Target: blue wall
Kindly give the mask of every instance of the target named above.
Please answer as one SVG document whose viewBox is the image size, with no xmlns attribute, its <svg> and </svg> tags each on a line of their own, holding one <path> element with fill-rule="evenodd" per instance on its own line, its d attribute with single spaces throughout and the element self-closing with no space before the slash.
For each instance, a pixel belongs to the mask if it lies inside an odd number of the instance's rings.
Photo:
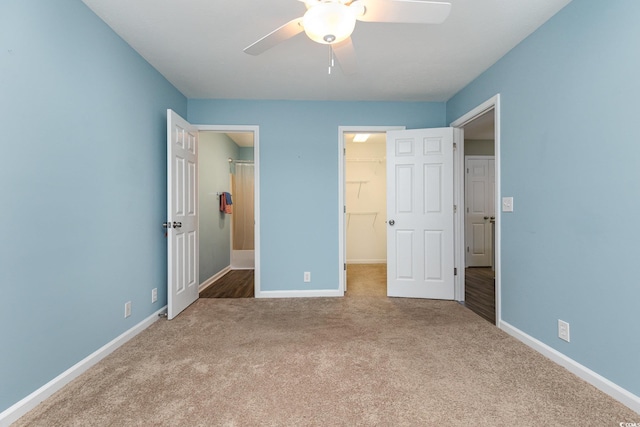
<svg viewBox="0 0 640 427">
<path fill-rule="evenodd" d="M 0 7 L 0 115 L 2 122 L 0 169 L 0 222 L 4 225 L 0 242 L 0 332 L 0 411 L 4 410 L 136 324 L 166 304 L 166 243 L 161 225 L 166 213 L 166 108 L 171 108 L 186 116 L 187 101 L 182 95 L 78 0 L 3 0 Z M 132 301 L 133 316 L 124 319 L 124 302 Z M 158 287 L 159 301 L 151 305 L 151 288 Z"/>
<path fill-rule="evenodd" d="M 231 166 L 227 158 L 239 159 L 240 147 L 225 134 L 210 132 L 199 132 L 199 156 L 198 160 L 199 172 L 199 280 L 201 284 L 230 265 L 231 237 L 231 216 L 219 211 L 219 200 L 216 193 L 223 192 L 231 192 L 230 175 Z"/>
<path fill-rule="evenodd" d="M 640 4 L 637 0 L 617 0 L 604 3 L 593 0 L 575 0 L 476 80 L 447 102 L 447 120 L 451 122 L 497 93 L 501 94 L 501 139 L 502 195 L 514 197 L 515 212 L 502 215 L 502 315 L 504 320 L 635 394 L 640 396 L 640 320 L 638 306 L 640 291 L 637 278 L 639 227 L 636 213 L 640 210 L 640 142 L 636 125 L 640 111 L 640 27 L 638 23 Z M 571 322 L 571 344 L 557 339 L 557 319 Z"/>
<path fill-rule="evenodd" d="M 576 0 L 446 104 L 422 103 L 187 100 L 78 0 L 3 0 L 0 11 L 0 115 L 3 119 L 0 165 L 0 223 L 5 225 L 0 242 L 0 343 L 0 412 L 13 404 L 166 304 L 166 242 L 161 227 L 166 211 L 166 108 L 172 108 L 195 124 L 260 125 L 262 290 L 338 289 L 338 125 L 405 125 L 410 128 L 443 126 L 497 93 L 502 95 L 502 194 L 515 196 L 515 213 L 503 215 L 503 319 L 640 396 L 638 300 L 640 288 L 634 279 L 640 233 L 633 214 L 639 210 L 640 174 L 637 167 L 640 150 L 633 124 L 639 110 L 640 28 L 635 22 L 640 13 L 640 3 L 635 0 L 612 1 Z M 557 318 L 571 322 L 572 343 L 557 340 Z M 133 316 L 123 319 L 124 302 L 133 302 Z M 312 271 L 313 284 L 302 284 L 302 271 Z M 150 304 L 150 290 L 158 287 L 159 302 Z"/>
<path fill-rule="evenodd" d="M 259 153 L 260 157 L 261 291 L 288 290 L 337 290 L 339 285 L 338 187 L 338 126 L 364 126 L 405 125 L 409 128 L 445 126 L 445 105 L 441 103 L 258 101 L 222 100 L 202 100 L 190 99 L 188 105 L 188 119 L 192 124 L 260 125 Z M 312 272 L 312 283 L 303 283 L 303 271 Z"/>
</svg>

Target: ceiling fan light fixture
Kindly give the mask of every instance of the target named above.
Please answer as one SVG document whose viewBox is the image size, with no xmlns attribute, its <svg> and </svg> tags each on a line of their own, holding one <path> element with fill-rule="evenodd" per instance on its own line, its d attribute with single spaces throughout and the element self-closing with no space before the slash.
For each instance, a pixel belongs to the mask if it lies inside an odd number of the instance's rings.
<svg viewBox="0 0 640 427">
<path fill-rule="evenodd" d="M 310 39 L 318 43 L 325 44 L 329 44 L 338 43 L 350 37 L 355 27 L 356 17 L 352 10 L 343 3 L 329 1 L 317 4 L 308 9 L 303 18 L 303 27 L 305 32 Z"/>
</svg>

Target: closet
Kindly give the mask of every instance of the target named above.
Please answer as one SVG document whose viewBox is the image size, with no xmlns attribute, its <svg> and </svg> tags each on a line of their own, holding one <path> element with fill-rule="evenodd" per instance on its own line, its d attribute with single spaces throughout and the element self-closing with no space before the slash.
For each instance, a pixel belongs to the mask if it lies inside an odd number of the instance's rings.
<svg viewBox="0 0 640 427">
<path fill-rule="evenodd" d="M 384 133 L 370 135 L 363 143 L 354 141 L 354 134 L 347 134 L 345 144 L 346 151 L 345 186 L 346 214 L 345 222 L 347 237 L 346 259 L 348 264 L 382 264 L 386 263 L 386 137 Z"/>
</svg>

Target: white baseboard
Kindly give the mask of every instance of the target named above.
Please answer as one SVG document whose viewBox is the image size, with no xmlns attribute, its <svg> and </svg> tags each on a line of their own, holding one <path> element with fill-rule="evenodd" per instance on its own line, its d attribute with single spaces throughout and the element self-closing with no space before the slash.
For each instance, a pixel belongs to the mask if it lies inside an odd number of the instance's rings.
<svg viewBox="0 0 640 427">
<path fill-rule="evenodd" d="M 387 260 L 386 258 L 384 259 L 355 259 L 347 260 L 347 264 L 387 264 Z"/>
<path fill-rule="evenodd" d="M 344 292 L 337 290 L 291 290 L 289 291 L 260 291 L 257 295 L 256 293 L 256 298 L 294 298 L 317 297 L 344 297 Z"/>
<path fill-rule="evenodd" d="M 231 268 L 235 270 L 246 270 L 255 268 L 255 250 L 231 250 Z"/>
<path fill-rule="evenodd" d="M 227 266 L 220 271 L 209 278 L 199 285 L 199 292 L 201 292 L 207 288 L 211 285 L 217 280 L 226 274 L 231 270 L 231 266 Z"/>
<path fill-rule="evenodd" d="M 630 392 L 558 351 L 518 329 L 506 322 L 500 320 L 499 327 L 509 334 L 571 372 L 636 412 L 640 415 L 640 397 Z"/>
<path fill-rule="evenodd" d="M 32 393 L 16 403 L 1 413 L 0 414 L 0 427 L 8 426 L 33 409 L 39 404 L 69 383 L 74 379 L 83 373 L 159 319 L 159 315 L 167 310 L 165 306 L 102 347 L 56 377 Z"/>
</svg>

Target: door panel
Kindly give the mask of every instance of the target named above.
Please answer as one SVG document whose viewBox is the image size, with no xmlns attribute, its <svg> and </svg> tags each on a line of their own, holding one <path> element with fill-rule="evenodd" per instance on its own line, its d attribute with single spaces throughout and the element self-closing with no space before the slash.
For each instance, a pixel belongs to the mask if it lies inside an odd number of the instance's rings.
<svg viewBox="0 0 640 427">
<path fill-rule="evenodd" d="M 406 166 L 399 166 L 396 168 L 397 182 L 397 200 L 396 204 L 398 213 L 405 213 L 409 214 L 413 212 L 413 180 L 414 176 L 413 169 L 413 165 Z"/>
<path fill-rule="evenodd" d="M 389 131 L 387 135 L 387 166 L 388 170 L 387 191 L 388 244 L 387 287 L 388 296 L 446 299 L 454 299 L 453 202 L 453 132 L 450 128 Z"/>
<path fill-rule="evenodd" d="M 167 162 L 168 186 L 168 222 L 172 225 L 168 230 L 168 319 L 172 319 L 198 298 L 198 241 L 197 226 L 198 222 L 197 213 L 197 144 L 198 138 L 197 129 L 169 109 L 167 113 L 168 133 L 167 144 L 168 158 Z"/>
<path fill-rule="evenodd" d="M 413 236 L 414 232 L 411 230 L 396 230 L 395 238 L 396 244 L 395 250 L 396 268 L 396 272 L 395 279 L 414 279 L 413 268 L 414 261 L 413 246 L 414 248 L 413 240 L 414 242 Z"/>
</svg>

